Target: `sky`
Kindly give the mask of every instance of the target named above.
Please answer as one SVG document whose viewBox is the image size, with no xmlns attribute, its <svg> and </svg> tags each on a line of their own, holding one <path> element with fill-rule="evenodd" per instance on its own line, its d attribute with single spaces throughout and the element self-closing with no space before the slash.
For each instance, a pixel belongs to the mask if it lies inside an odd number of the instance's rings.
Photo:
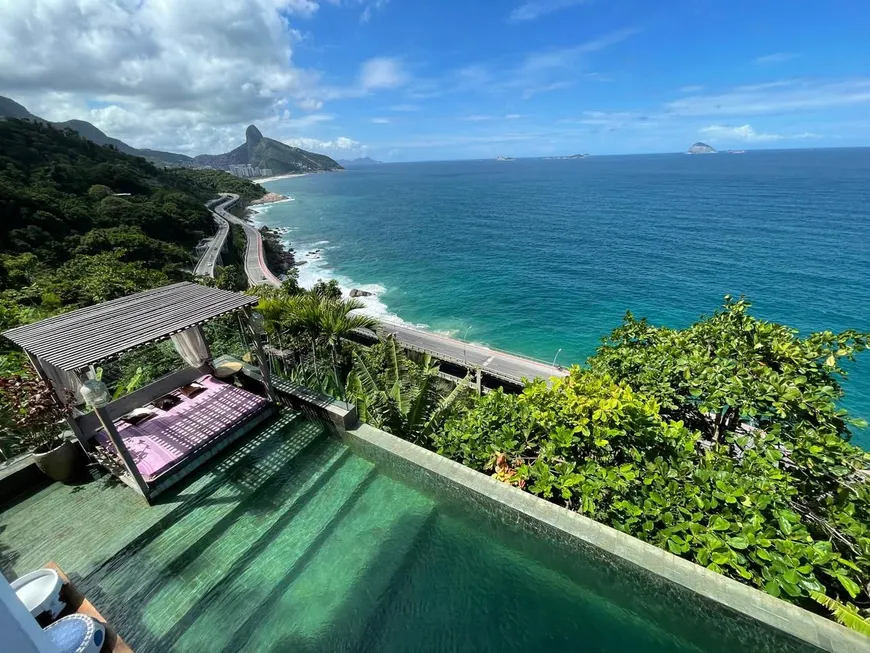
<svg viewBox="0 0 870 653">
<path fill-rule="evenodd" d="M 266 136 L 338 158 L 370 157 L 394 161 L 683 151 L 696 140 L 726 149 L 868 146 L 870 136 L 870 1 L 856 0 L 268 0 L 4 0 L 0 6 L 0 93 L 21 103 L 33 113 L 50 120 L 83 119 L 134 146 L 194 154 L 225 152 L 243 142 L 245 126 L 255 123 Z"/>
</svg>

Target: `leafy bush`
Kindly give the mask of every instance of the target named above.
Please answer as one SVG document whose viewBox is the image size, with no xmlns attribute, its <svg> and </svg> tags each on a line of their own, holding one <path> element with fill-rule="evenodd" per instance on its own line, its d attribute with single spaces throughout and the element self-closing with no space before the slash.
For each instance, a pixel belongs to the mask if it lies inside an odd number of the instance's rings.
<svg viewBox="0 0 870 653">
<path fill-rule="evenodd" d="M 836 380 L 843 375 L 837 361 L 865 348 L 865 333 L 814 334 L 802 339 L 791 329 L 751 318 L 746 301 L 727 302 L 724 310 L 682 331 L 654 328 L 629 316 L 590 361 L 590 369 L 571 368 L 568 378 L 530 384 L 519 396 L 495 392 L 480 398 L 473 409 L 448 423 L 430 442 L 438 452 L 719 572 L 804 606 L 842 605 L 837 613 L 851 620 L 870 599 L 870 455 L 847 442 L 849 417 L 835 406 L 843 391 Z"/>
<path fill-rule="evenodd" d="M 24 451 L 47 452 L 62 443 L 61 435 L 65 425 L 63 421 L 69 412 L 69 408 L 59 403 L 50 387 L 43 381 L 32 376 L 13 374 L 0 376 L 0 432 L 7 433 L 6 437 L 0 439 L 5 444 L 13 443 L 14 449 L 8 453 L 17 453 Z M 66 405 L 72 404 L 72 397 L 67 397 Z"/>
</svg>

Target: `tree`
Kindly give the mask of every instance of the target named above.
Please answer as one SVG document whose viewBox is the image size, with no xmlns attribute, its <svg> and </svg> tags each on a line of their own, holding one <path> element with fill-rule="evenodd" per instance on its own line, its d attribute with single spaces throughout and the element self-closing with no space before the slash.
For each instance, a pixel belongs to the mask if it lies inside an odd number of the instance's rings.
<svg viewBox="0 0 870 653">
<path fill-rule="evenodd" d="M 794 330 L 748 316 L 748 301 L 727 301 L 723 310 L 683 330 L 656 328 L 628 316 L 589 362 L 589 369 L 572 368 L 567 378 L 529 384 L 519 396 L 495 392 L 477 399 L 474 407 L 434 433 L 430 444 L 440 453 L 719 572 L 811 609 L 821 602 L 847 622 L 866 618 L 870 573 L 870 454 L 848 443 L 850 418 L 835 403 L 841 396 L 839 359 L 848 359 L 865 347 L 867 335 L 851 331 L 836 335 L 827 332 L 799 338 Z"/>
<path fill-rule="evenodd" d="M 328 281 L 320 280 L 315 284 L 311 290 L 312 294 L 318 295 L 326 299 L 336 301 L 342 299 L 342 293 L 337 280 L 333 279 Z"/>
<path fill-rule="evenodd" d="M 445 393 L 441 385 L 438 366 L 433 364 L 429 356 L 425 355 L 419 364 L 409 360 L 398 348 L 395 339 L 391 337 L 363 353 L 353 351 L 353 369 L 346 382 L 346 397 L 357 406 L 361 420 L 416 443 L 425 442 L 437 432 L 451 415 L 462 397 L 466 396 L 467 382 L 463 381 Z"/>
<path fill-rule="evenodd" d="M 342 365 L 341 343 L 353 331 L 363 328 L 373 329 L 377 322 L 371 317 L 355 312 L 365 306 L 355 299 L 333 299 L 312 291 L 300 294 L 288 295 L 285 289 L 266 288 L 257 309 L 263 316 L 267 332 L 276 339 L 282 349 L 287 345 L 298 343 L 310 348 L 315 376 L 320 376 L 319 359 L 329 356 L 333 377 L 339 378 Z"/>
<path fill-rule="evenodd" d="M 123 262 L 125 250 L 116 250 L 91 256 L 80 256 L 61 266 L 55 274 L 40 278 L 33 286 L 33 290 L 41 294 L 49 293 L 60 298 L 65 305 L 84 306 L 113 299 L 144 290 L 168 284 L 169 278 L 161 272 L 149 269 L 139 262 Z"/>
<path fill-rule="evenodd" d="M 849 440 L 848 426 L 855 423 L 836 404 L 844 396 L 839 380 L 847 376 L 838 362 L 842 359 L 853 360 L 855 354 L 866 348 L 868 334 L 850 330 L 839 334 L 824 332 L 800 338 L 797 331 L 788 327 L 756 319 L 748 314 L 751 304 L 743 298 L 735 301 L 728 297 L 722 310 L 684 330 L 654 327 L 627 314 L 622 326 L 613 332 L 590 361 L 592 367 L 626 381 L 659 401 L 665 414 L 682 420 L 715 442 L 747 420 L 761 429 L 775 428 L 787 440 L 799 439 L 807 428 Z"/>
</svg>

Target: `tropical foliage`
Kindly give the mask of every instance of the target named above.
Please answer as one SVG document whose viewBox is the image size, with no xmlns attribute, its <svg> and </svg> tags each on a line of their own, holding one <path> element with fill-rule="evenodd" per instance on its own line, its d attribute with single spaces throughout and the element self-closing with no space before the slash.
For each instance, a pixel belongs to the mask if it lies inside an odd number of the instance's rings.
<svg viewBox="0 0 870 653">
<path fill-rule="evenodd" d="M 12 374 L 0 376 L 0 449 L 5 457 L 29 450 L 40 452 L 48 451 L 61 443 L 61 435 L 68 409 L 58 402 L 53 392 L 44 382 L 29 375 Z"/>
<path fill-rule="evenodd" d="M 418 362 L 411 361 L 399 348 L 394 338 L 391 337 L 365 351 L 353 350 L 353 368 L 346 381 L 346 398 L 356 405 L 362 420 L 386 431 L 418 443 L 427 441 L 435 435 L 458 406 L 468 395 L 465 381 L 456 385 L 448 384 L 439 377 L 439 369 L 427 354 Z"/>
<path fill-rule="evenodd" d="M 870 577 L 870 454 L 848 443 L 850 418 L 835 404 L 843 394 L 839 381 L 845 374 L 839 363 L 863 349 L 868 335 L 855 332 L 813 334 L 802 338 L 793 330 L 750 317 L 748 302 L 728 300 L 723 310 L 685 330 L 655 328 L 630 316 L 603 344 L 586 369 L 572 368 L 568 378 L 530 384 L 519 396 L 496 392 L 480 397 L 473 409 L 453 419 L 430 442 L 438 452 L 717 571 L 809 608 L 837 603 L 840 617 L 856 605 L 852 621 L 866 615 Z"/>
</svg>

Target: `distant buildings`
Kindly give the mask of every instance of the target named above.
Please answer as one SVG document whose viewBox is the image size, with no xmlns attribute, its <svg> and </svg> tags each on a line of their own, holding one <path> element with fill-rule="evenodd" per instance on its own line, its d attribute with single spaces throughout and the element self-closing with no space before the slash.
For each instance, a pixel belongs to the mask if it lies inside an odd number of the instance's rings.
<svg viewBox="0 0 870 653">
<path fill-rule="evenodd" d="M 273 176 L 273 169 L 254 167 L 249 164 L 243 164 L 241 165 L 229 165 L 229 172 L 238 177 L 248 178 Z"/>
</svg>

